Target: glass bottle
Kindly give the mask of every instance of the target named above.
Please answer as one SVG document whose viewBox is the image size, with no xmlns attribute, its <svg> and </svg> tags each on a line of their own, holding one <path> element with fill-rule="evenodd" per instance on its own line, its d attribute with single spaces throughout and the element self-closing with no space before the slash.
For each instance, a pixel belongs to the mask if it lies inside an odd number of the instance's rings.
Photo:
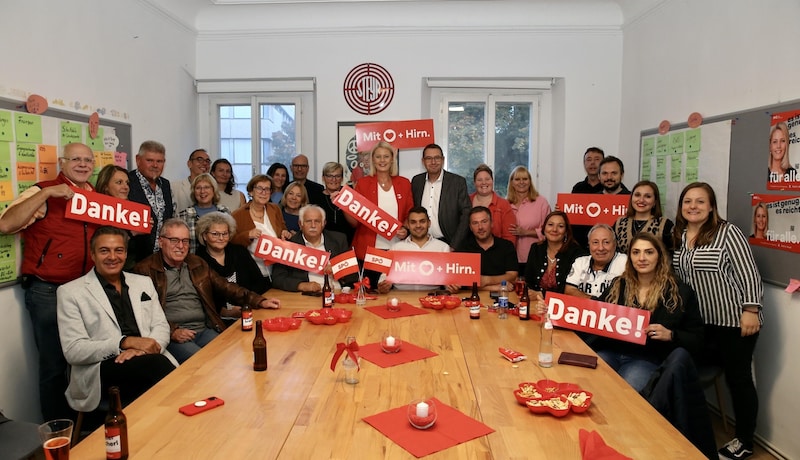
<svg viewBox="0 0 800 460">
<path fill-rule="evenodd" d="M 253 367 L 254 371 L 266 371 L 268 366 L 267 357 L 267 344 L 263 334 L 262 324 L 262 320 L 257 320 L 255 327 L 255 337 L 253 341 L 253 346 L 254 362 Z"/>
<path fill-rule="evenodd" d="M 548 312 L 543 315 L 543 320 L 541 323 L 540 345 L 538 357 L 539 366 L 545 368 L 553 367 L 553 326 Z"/>
<path fill-rule="evenodd" d="M 356 296 L 356 305 L 359 306 L 364 306 L 366 303 L 366 289 L 364 285 L 362 279 L 362 281 L 359 285 L 359 287 Z"/>
<path fill-rule="evenodd" d="M 109 389 L 109 409 L 104 422 L 105 430 L 106 452 L 106 458 L 110 460 L 125 460 L 129 457 L 128 450 L 127 420 L 122 410 L 119 391 L 118 387 L 114 386 Z"/>
<path fill-rule="evenodd" d="M 498 300 L 498 305 L 497 309 L 498 319 L 507 319 L 508 305 L 509 307 L 508 287 L 507 283 L 504 279 L 501 283 Z"/>
<path fill-rule="evenodd" d="M 530 319 L 530 303 L 529 290 L 527 284 L 523 282 L 524 284 L 519 300 L 518 305 L 518 313 L 520 321 L 526 321 Z"/>
<path fill-rule="evenodd" d="M 475 320 L 480 319 L 480 311 L 481 307 L 480 302 L 480 298 L 478 293 L 478 289 L 477 282 L 473 282 L 472 289 L 472 293 L 466 304 L 469 309 L 470 319 Z"/>
<path fill-rule="evenodd" d="M 243 305 L 241 312 L 241 331 L 249 331 L 253 329 L 253 313 L 251 307 L 248 305 Z"/>
<path fill-rule="evenodd" d="M 356 384 L 359 382 L 358 373 L 358 362 L 351 359 L 349 354 L 346 350 L 344 354 L 344 359 L 342 364 L 345 372 L 345 383 L 352 384 Z M 347 336 L 345 342 L 346 346 L 350 347 L 357 339 L 353 336 Z M 357 351 L 352 352 L 360 363 L 360 358 Z"/>
<path fill-rule="evenodd" d="M 331 286 L 328 273 L 324 274 L 324 282 L 322 290 L 322 308 L 332 308 L 334 304 L 334 295 L 333 290 Z"/>
</svg>

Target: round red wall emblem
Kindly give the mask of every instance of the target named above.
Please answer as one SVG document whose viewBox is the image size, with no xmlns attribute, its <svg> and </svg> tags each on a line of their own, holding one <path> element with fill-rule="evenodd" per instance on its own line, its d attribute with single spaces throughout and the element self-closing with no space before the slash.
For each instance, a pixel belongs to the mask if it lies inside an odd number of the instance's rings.
<svg viewBox="0 0 800 460">
<path fill-rule="evenodd" d="M 379 113 L 386 109 L 392 101 L 394 93 L 394 82 L 388 71 L 381 66 L 373 63 L 364 63 L 353 68 L 346 77 L 343 86 L 343 94 L 348 105 L 355 111 L 361 114 L 369 115 Z"/>
</svg>

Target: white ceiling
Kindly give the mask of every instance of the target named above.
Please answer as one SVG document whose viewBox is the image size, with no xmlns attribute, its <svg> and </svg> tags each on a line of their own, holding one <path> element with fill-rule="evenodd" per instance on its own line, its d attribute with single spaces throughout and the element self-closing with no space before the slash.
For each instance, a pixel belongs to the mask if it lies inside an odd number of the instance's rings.
<svg viewBox="0 0 800 460">
<path fill-rule="evenodd" d="M 668 0 L 140 0 L 189 30 L 201 35 L 205 33 L 231 33 L 279 27 L 285 30 L 293 27 L 302 28 L 307 23 L 314 27 L 322 21 L 329 28 L 365 25 L 364 19 L 382 21 L 389 26 L 424 26 L 426 21 L 439 15 L 440 21 L 432 20 L 431 26 L 453 25 L 499 26 L 511 16 L 515 22 L 512 26 L 553 27 L 571 27 L 602 26 L 621 29 Z M 417 17 L 408 13 L 420 9 L 431 13 Z M 413 10 L 408 8 L 410 3 L 416 4 Z M 361 19 L 352 19 L 358 14 Z M 441 19 L 448 21 L 443 25 Z"/>
</svg>

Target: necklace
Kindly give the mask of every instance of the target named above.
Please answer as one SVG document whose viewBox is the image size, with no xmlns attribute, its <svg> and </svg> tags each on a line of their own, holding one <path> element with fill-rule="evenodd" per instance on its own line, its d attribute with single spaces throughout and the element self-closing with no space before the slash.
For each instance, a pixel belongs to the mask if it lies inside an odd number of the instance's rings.
<svg viewBox="0 0 800 460">
<path fill-rule="evenodd" d="M 647 223 L 649 221 L 645 220 L 635 220 L 634 218 L 633 223 L 634 234 L 641 232 Z"/>
</svg>

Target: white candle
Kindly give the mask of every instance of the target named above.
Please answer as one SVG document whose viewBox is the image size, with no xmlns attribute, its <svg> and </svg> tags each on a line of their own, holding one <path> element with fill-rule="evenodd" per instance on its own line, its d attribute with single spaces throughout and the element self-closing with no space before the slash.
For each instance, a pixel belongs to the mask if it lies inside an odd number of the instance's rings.
<svg viewBox="0 0 800 460">
<path fill-rule="evenodd" d="M 424 418 L 428 417 L 429 411 L 429 406 L 427 403 L 423 402 L 419 402 L 416 407 L 416 416 L 420 418 Z"/>
<path fill-rule="evenodd" d="M 392 336 L 388 336 L 386 339 L 386 345 L 390 347 L 396 346 L 395 345 L 395 338 Z"/>
<path fill-rule="evenodd" d="M 397 306 L 398 304 L 398 299 L 396 298 L 392 298 L 390 302 L 391 304 L 391 306 Z"/>
</svg>

